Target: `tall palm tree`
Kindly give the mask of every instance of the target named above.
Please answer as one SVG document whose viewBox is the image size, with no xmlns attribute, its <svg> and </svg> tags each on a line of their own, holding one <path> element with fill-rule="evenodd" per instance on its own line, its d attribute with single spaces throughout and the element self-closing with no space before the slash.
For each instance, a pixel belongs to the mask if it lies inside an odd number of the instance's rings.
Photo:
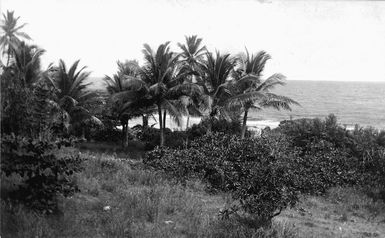
<svg viewBox="0 0 385 238">
<path fill-rule="evenodd" d="M 194 83 L 197 81 L 196 78 L 202 75 L 202 69 L 207 50 L 205 46 L 202 46 L 202 38 L 198 38 L 196 34 L 192 36 L 185 36 L 185 44 L 179 43 L 178 42 L 178 46 L 181 50 L 180 57 L 180 63 L 188 73 L 185 81 Z M 180 103 L 184 110 L 187 115 L 187 119 L 186 128 L 188 128 L 189 124 L 190 115 L 201 116 L 200 107 L 199 102 L 203 100 L 199 98 L 182 97 Z"/>
<path fill-rule="evenodd" d="M 57 73 L 53 77 L 51 81 L 56 89 L 56 99 L 58 106 L 62 109 L 61 118 L 63 125 L 67 122 L 67 125 L 78 125 L 90 121 L 94 123 L 101 124 L 100 120 L 92 115 L 87 108 L 90 104 L 97 103 L 99 99 L 98 93 L 88 90 L 88 86 L 92 83 L 85 83 L 91 72 L 84 72 L 85 67 L 78 69 L 79 61 L 74 62 L 72 66 L 68 69 L 64 61 L 60 60 Z"/>
<path fill-rule="evenodd" d="M 31 40 L 30 36 L 24 32 L 20 31 L 26 24 L 21 24 L 23 25 L 18 26 L 18 21 L 20 17 L 15 18 L 14 15 L 14 11 L 7 11 L 7 15 L 3 14 L 3 18 L 4 18 L 1 28 L 3 32 L 2 36 L 0 38 L 0 46 L 3 52 L 3 54 L 7 53 L 7 61 L 6 66 L 9 66 L 9 61 L 12 54 L 12 49 L 16 48 L 16 44 L 17 44 L 21 41 L 20 38 L 22 39 Z"/>
<path fill-rule="evenodd" d="M 240 57 L 239 64 L 239 68 L 234 72 L 232 86 L 233 95 L 229 100 L 229 106 L 241 106 L 244 112 L 242 124 L 241 138 L 243 139 L 245 136 L 248 113 L 250 109 L 254 109 L 259 110 L 270 107 L 278 110 L 282 109 L 287 110 L 291 110 L 291 105 L 300 105 L 291 98 L 275 94 L 270 92 L 276 85 L 285 85 L 285 76 L 281 74 L 274 74 L 265 80 L 261 80 L 262 73 L 268 60 L 272 58 L 270 55 L 263 51 L 258 52 L 255 56 L 249 54 L 246 49 L 246 54 L 244 57 Z"/>
<path fill-rule="evenodd" d="M 211 133 L 211 128 L 212 120 L 217 116 L 224 117 L 222 118 L 230 119 L 228 112 L 225 106 L 229 99 L 232 95 L 232 93 L 229 89 L 229 84 L 231 79 L 232 73 L 236 64 L 236 59 L 230 56 L 230 54 L 221 54 L 217 51 L 215 57 L 213 53 L 206 52 L 206 59 L 203 64 L 202 71 L 202 77 L 197 77 L 198 84 L 202 86 L 204 90 L 206 106 L 208 110 L 208 114 L 209 124 L 208 133 Z"/>
</svg>

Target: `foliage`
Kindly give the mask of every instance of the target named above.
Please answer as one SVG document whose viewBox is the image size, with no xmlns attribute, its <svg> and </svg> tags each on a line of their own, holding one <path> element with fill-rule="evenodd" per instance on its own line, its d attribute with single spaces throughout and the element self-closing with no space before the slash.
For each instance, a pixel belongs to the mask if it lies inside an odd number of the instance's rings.
<svg viewBox="0 0 385 238">
<path fill-rule="evenodd" d="M 349 156 L 349 154 L 342 150 L 334 147 L 334 145 L 327 141 L 322 140 L 308 144 L 305 152 L 300 153 L 292 163 L 292 170 L 296 177 L 297 185 L 297 189 L 303 193 L 318 194 L 324 194 L 329 188 L 337 186 L 349 186 L 357 184 L 361 182 L 362 178 L 359 162 L 356 158 Z"/>
<path fill-rule="evenodd" d="M 253 55 L 250 56 L 246 49 L 246 56 L 239 58 L 239 66 L 233 73 L 233 79 L 231 82 L 232 97 L 228 99 L 229 105 L 232 109 L 236 109 L 240 108 L 244 111 L 242 129 L 241 138 L 245 137 L 248 113 L 250 109 L 261 110 L 264 108 L 273 108 L 278 110 L 282 109 L 287 110 L 291 110 L 291 105 L 300 105 L 295 101 L 288 97 L 271 93 L 271 90 L 275 88 L 278 85 L 285 85 L 285 76 L 281 74 L 274 74 L 265 80 L 262 80 L 262 71 L 264 70 L 266 62 L 271 59 L 270 55 L 263 51 L 258 52 L 255 56 Z"/>
<path fill-rule="evenodd" d="M 297 199 L 295 175 L 289 166 L 295 155 L 288 148 L 288 144 L 284 137 L 278 136 L 273 136 L 256 139 L 239 140 L 236 136 L 221 134 L 208 134 L 192 142 L 189 149 L 177 150 L 162 148 L 158 148 L 148 153 L 145 159 L 145 163 L 183 181 L 188 178 L 195 177 L 201 178 L 209 184 L 211 188 L 229 192 L 237 202 L 223 212 L 223 217 L 241 211 L 252 215 L 255 222 L 262 226 L 270 223 L 272 218 L 287 206 L 294 205 Z"/>
<path fill-rule="evenodd" d="M 80 160 L 79 156 L 75 156 L 58 158 L 53 150 L 56 145 L 51 142 L 28 139 L 24 137 L 8 136 L 4 135 L 2 139 L 1 152 L 2 159 L 1 170 L 6 176 L 15 175 L 20 175 L 23 179 L 22 183 L 17 186 L 17 189 L 9 192 L 9 199 L 19 202 L 32 209 L 45 213 L 50 213 L 54 212 L 58 209 L 57 205 L 57 195 L 68 196 L 79 190 L 70 176 L 75 172 L 79 171 Z"/>
<path fill-rule="evenodd" d="M 74 129 L 85 128 L 83 127 L 89 124 L 101 124 L 101 121 L 90 113 L 89 109 L 90 105 L 97 104 L 100 100 L 99 95 L 95 92 L 89 90 L 88 87 L 91 83 L 85 83 L 91 72 L 84 72 L 85 66 L 78 70 L 79 60 L 73 63 L 69 69 L 61 59 L 56 72 L 50 77 L 46 77 L 50 81 L 56 90 L 55 93 L 56 105 L 59 110 L 60 108 L 59 119 L 64 127 L 62 128 L 65 134 L 69 132 L 70 126 Z"/>
<path fill-rule="evenodd" d="M 230 97 L 232 92 L 228 88 L 232 73 L 236 64 L 236 59 L 229 54 L 221 54 L 218 50 L 215 54 L 206 51 L 206 58 L 203 62 L 202 67 L 202 76 L 197 79 L 199 85 L 204 89 L 204 93 L 206 98 L 206 107 L 208 110 L 208 119 L 211 121 L 213 118 L 218 117 L 226 119 L 230 119 L 229 112 L 225 106 L 227 102 L 226 100 Z M 208 130 L 211 131 L 210 124 Z"/>
<path fill-rule="evenodd" d="M 291 224 L 278 222 L 274 222 L 271 228 L 256 230 L 237 220 L 219 220 L 216 215 L 225 202 L 222 197 L 206 193 L 202 185 L 198 181 L 190 182 L 186 187 L 174 184 L 152 170 L 145 170 L 140 165 L 134 166 L 131 160 L 119 159 L 115 156 L 82 154 L 87 158 L 84 162 L 84 170 L 77 174 L 77 180 L 81 192 L 63 200 L 62 207 L 63 213 L 59 216 L 42 216 L 28 210 L 21 206 L 11 206 L 5 201 L 1 201 L 1 220 L 0 233 L 2 237 L 71 237 L 75 238 L 96 237 L 198 237 L 255 237 L 288 238 L 295 237 L 296 230 Z M 103 210 L 107 205 L 109 209 Z"/>
<path fill-rule="evenodd" d="M 341 175 L 346 176 L 345 180 L 363 185 L 378 186 L 384 187 L 385 181 L 385 155 L 384 138 L 385 132 L 369 128 L 361 128 L 356 126 L 354 130 L 350 131 L 338 124 L 335 115 L 329 115 L 325 120 L 315 119 L 304 119 L 282 122 L 279 127 L 274 131 L 279 131 L 289 136 L 291 142 L 291 146 L 301 150 L 302 158 L 313 164 L 313 172 L 319 170 L 315 167 L 323 168 L 326 173 L 340 171 Z M 328 180 L 334 182 L 328 186 L 335 184 L 342 184 L 337 178 L 332 176 Z M 330 166 L 322 165 L 325 158 Z M 330 168 L 331 164 L 336 168 Z M 350 175 L 345 174 L 348 170 Z M 334 160 L 338 158 L 338 163 Z"/>
<path fill-rule="evenodd" d="M 33 114 L 32 109 L 30 106 L 31 100 L 34 96 L 31 89 L 22 87 L 14 81 L 16 81 L 13 73 L 10 68 L 6 68 L 1 76 L 1 104 L 2 108 L 1 115 L 1 125 L 3 133 L 10 133 L 12 132 L 17 134 L 28 133 L 29 125 L 30 127 L 28 118 L 31 118 L 32 114 Z"/>
<path fill-rule="evenodd" d="M 145 142 L 145 150 L 151 150 L 160 145 L 159 129 L 151 127 L 144 127 L 138 126 L 133 128 L 134 130 L 138 130 L 137 137 L 137 138 L 143 142 Z M 178 148 L 182 148 L 186 147 L 187 139 L 188 135 L 186 132 L 182 131 L 172 131 L 166 127 L 165 132 L 165 136 L 166 142 L 165 146 L 176 149 Z"/>
<path fill-rule="evenodd" d="M 211 128 L 212 132 L 217 133 L 221 133 L 233 135 L 239 135 L 241 131 L 241 123 L 237 120 L 233 120 L 229 121 L 224 119 L 219 119 L 213 118 L 210 125 L 208 120 L 204 120 L 198 124 L 195 124 L 191 127 L 187 129 L 186 133 L 188 134 L 188 138 L 189 140 L 193 140 L 206 134 L 209 126 L 211 126 Z"/>
<path fill-rule="evenodd" d="M 160 144 L 164 145 L 165 140 L 164 135 L 165 122 L 167 113 L 174 119 L 177 124 L 181 124 L 181 119 L 186 110 L 186 106 L 180 103 L 179 99 L 183 96 L 192 96 L 201 94 L 201 89 L 196 84 L 188 82 L 184 82 L 184 78 L 189 74 L 184 68 L 178 64 L 178 56 L 171 51 L 169 46 L 169 42 L 160 45 L 155 52 L 149 45 L 145 44 L 143 52 L 145 61 L 144 66 L 140 68 L 140 77 L 130 77 L 127 83 L 129 89 L 113 95 L 117 103 L 122 104 L 121 111 L 133 113 L 139 111 L 145 111 L 151 108 L 156 108 L 159 116 L 160 134 Z"/>
</svg>

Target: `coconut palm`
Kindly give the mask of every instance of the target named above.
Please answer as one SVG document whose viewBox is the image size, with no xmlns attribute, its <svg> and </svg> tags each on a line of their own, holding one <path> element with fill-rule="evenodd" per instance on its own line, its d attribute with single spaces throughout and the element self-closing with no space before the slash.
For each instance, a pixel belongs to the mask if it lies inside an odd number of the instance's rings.
<svg viewBox="0 0 385 238">
<path fill-rule="evenodd" d="M 285 85 L 285 76 L 281 74 L 274 74 L 265 80 L 261 80 L 262 73 L 268 60 L 272 58 L 270 55 L 263 51 L 258 52 L 255 56 L 249 54 L 246 49 L 246 54 L 244 57 L 240 57 L 240 67 L 234 72 L 232 86 L 233 95 L 229 100 L 229 106 L 241 106 L 244 112 L 242 126 L 241 138 L 243 139 L 245 136 L 248 113 L 250 109 L 261 110 L 261 109 L 270 107 L 278 110 L 282 109 L 287 110 L 291 110 L 291 105 L 300 105 L 291 98 L 275 94 L 270 92 L 276 85 Z"/>
<path fill-rule="evenodd" d="M 14 16 L 14 12 L 12 11 L 7 11 L 7 15 L 3 14 L 3 18 L 4 18 L 1 28 L 3 32 L 2 36 L 0 38 L 0 46 L 3 52 L 3 54 L 7 53 L 7 61 L 6 66 L 9 66 L 9 61 L 12 54 L 12 49 L 16 48 L 16 44 L 20 43 L 21 39 L 31 40 L 30 36 L 24 32 L 19 31 L 27 24 L 23 24 L 19 26 L 18 25 L 18 21 L 20 17 L 15 18 Z"/>
<path fill-rule="evenodd" d="M 196 82 L 196 77 L 201 76 L 203 64 L 205 57 L 207 51 L 205 46 L 202 46 L 202 38 L 199 38 L 195 35 L 191 36 L 185 36 L 185 44 L 179 43 L 178 42 L 178 46 L 181 50 L 180 57 L 180 63 L 189 74 L 186 78 L 186 82 Z M 189 124 L 190 115 L 198 116 L 202 116 L 199 103 L 203 100 L 200 98 L 182 97 L 180 103 L 187 115 L 187 119 L 186 128 L 188 128 Z"/>
<path fill-rule="evenodd" d="M 207 51 L 205 46 L 201 46 L 202 42 L 202 38 L 199 38 L 195 35 L 191 36 L 186 36 L 185 39 L 186 40 L 185 44 L 178 43 L 178 47 L 180 48 L 182 52 L 180 54 L 181 60 L 180 62 L 188 68 L 189 68 L 193 76 L 200 73 L 206 53 Z"/>
<path fill-rule="evenodd" d="M 85 67 L 78 69 L 79 61 L 74 62 L 72 66 L 68 69 L 64 61 L 60 60 L 59 63 L 56 74 L 50 79 L 56 89 L 56 102 L 61 111 L 61 120 L 67 129 L 69 125 L 74 126 L 88 122 L 92 122 L 97 124 L 101 124 L 99 119 L 91 115 L 87 108 L 98 101 L 99 97 L 97 93 L 91 91 L 87 88 L 91 83 L 85 83 L 91 72 L 84 72 Z"/>
<path fill-rule="evenodd" d="M 204 91 L 206 104 L 205 105 L 208 110 L 208 114 L 209 124 L 208 133 L 211 133 L 211 125 L 212 121 L 215 117 L 219 116 L 223 118 L 230 119 L 229 114 L 225 106 L 229 99 L 232 95 L 232 93 L 229 89 L 229 85 L 231 78 L 232 73 L 236 64 L 236 59 L 230 56 L 230 54 L 221 54 L 217 51 L 215 57 L 213 53 L 206 52 L 206 59 L 203 63 L 202 70 L 202 77 L 197 77 L 198 84 L 202 86 Z"/>
</svg>

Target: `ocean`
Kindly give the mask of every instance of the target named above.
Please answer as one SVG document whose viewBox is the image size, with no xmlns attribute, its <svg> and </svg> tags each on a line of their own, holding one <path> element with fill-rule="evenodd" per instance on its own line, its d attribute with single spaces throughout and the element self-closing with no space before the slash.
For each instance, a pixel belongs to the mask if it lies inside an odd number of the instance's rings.
<svg viewBox="0 0 385 238">
<path fill-rule="evenodd" d="M 344 126 L 350 129 L 354 128 L 355 124 L 365 127 L 371 126 L 380 129 L 385 129 L 385 82 L 362 82 L 302 81 L 288 80 L 286 85 L 275 88 L 270 92 L 290 97 L 300 103 L 301 106 L 293 106 L 291 111 L 279 111 L 271 109 L 266 109 L 259 111 L 250 111 L 247 125 L 250 127 L 263 128 L 266 126 L 275 127 L 283 120 L 303 118 L 319 118 L 323 119 L 332 113 L 336 115 L 339 123 Z M 103 88 L 102 80 L 93 78 L 95 88 Z M 198 123 L 200 118 L 191 118 L 189 123 Z M 129 124 L 141 123 L 141 119 L 134 120 Z M 170 123 L 169 127 L 176 129 L 176 125 Z"/>
<path fill-rule="evenodd" d="M 337 116 L 338 122 L 348 128 L 353 128 L 355 124 L 365 127 L 371 126 L 380 129 L 385 129 L 385 82 L 349 82 L 317 81 L 300 81 L 288 80 L 286 85 L 278 87 L 272 90 L 273 93 L 290 97 L 300 103 L 302 106 L 293 106 L 292 111 L 278 111 L 271 109 L 265 109 L 261 111 L 252 111 L 249 115 L 249 126 L 259 125 L 271 126 L 275 127 L 281 120 L 304 118 L 323 118 L 332 113 Z"/>
</svg>

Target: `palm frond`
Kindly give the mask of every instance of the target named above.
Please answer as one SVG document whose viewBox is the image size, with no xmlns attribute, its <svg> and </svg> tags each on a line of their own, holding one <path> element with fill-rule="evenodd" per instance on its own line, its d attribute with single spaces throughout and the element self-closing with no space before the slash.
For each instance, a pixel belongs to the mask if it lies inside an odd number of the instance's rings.
<svg viewBox="0 0 385 238">
<path fill-rule="evenodd" d="M 176 103 L 175 102 L 168 100 L 164 100 L 162 104 L 162 106 L 168 113 L 172 118 L 178 126 L 181 126 L 182 122 L 182 114 L 180 110 L 178 110 L 178 109 L 174 103 Z"/>
<path fill-rule="evenodd" d="M 258 86 L 256 90 L 261 91 L 268 91 L 272 89 L 276 86 L 278 85 L 282 86 L 286 84 L 284 81 L 286 78 L 284 75 L 277 73 L 271 76 Z"/>
<path fill-rule="evenodd" d="M 224 104 L 230 107 L 238 106 L 245 107 L 246 104 L 253 104 L 251 103 L 257 100 L 263 100 L 267 97 L 264 93 L 257 91 L 252 91 L 246 93 L 235 95 L 231 97 L 224 102 Z"/>
<path fill-rule="evenodd" d="M 271 93 L 267 93 L 266 95 L 267 97 L 261 101 L 258 105 L 261 107 L 266 108 L 274 108 L 278 110 L 282 109 L 291 111 L 291 105 L 295 105 L 299 106 L 300 104 L 294 100 L 288 97 Z"/>
</svg>

